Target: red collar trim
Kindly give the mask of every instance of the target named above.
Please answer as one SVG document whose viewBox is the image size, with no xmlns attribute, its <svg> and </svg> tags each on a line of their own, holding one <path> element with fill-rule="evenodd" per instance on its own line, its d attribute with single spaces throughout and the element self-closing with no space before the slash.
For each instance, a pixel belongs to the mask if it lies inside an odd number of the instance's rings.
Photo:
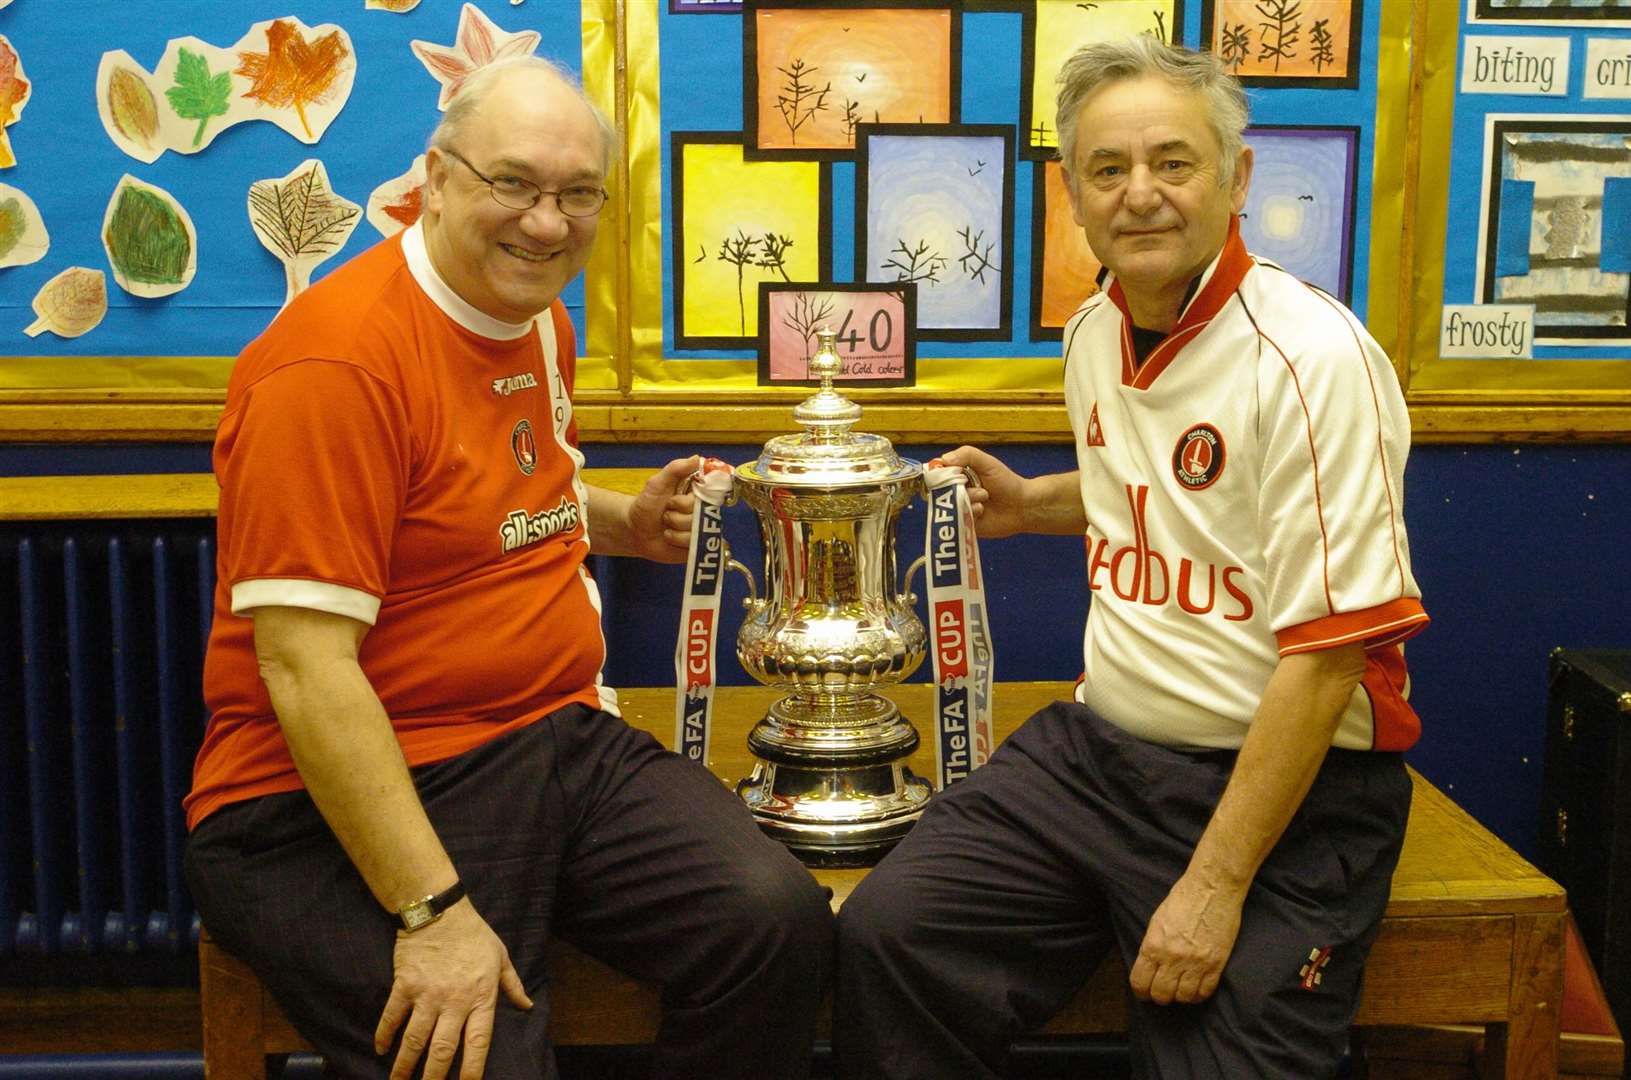
<svg viewBox="0 0 1631 1080">
<path fill-rule="evenodd" d="M 1119 280 L 1113 280 L 1106 293 L 1122 314 L 1121 340 L 1123 385 L 1137 389 L 1147 389 L 1181 351 L 1222 309 L 1254 264 L 1240 237 L 1238 215 L 1231 215 L 1228 236 L 1219 255 L 1203 274 L 1204 283 L 1182 312 L 1178 322 L 1140 366 L 1137 362 L 1131 339 L 1132 316 Z"/>
</svg>

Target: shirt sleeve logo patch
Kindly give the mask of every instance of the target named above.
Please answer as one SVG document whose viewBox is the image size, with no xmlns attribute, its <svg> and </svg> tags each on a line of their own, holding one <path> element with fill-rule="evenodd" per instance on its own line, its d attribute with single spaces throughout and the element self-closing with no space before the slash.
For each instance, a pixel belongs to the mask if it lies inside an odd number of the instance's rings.
<svg viewBox="0 0 1631 1080">
<path fill-rule="evenodd" d="M 1225 449 L 1222 436 L 1215 427 L 1205 423 L 1192 426 L 1178 440 L 1172 456 L 1172 467 L 1175 478 L 1184 489 L 1192 491 L 1203 490 L 1213 484 L 1221 474 L 1225 465 Z"/>
<path fill-rule="evenodd" d="M 1086 428 L 1085 443 L 1088 447 L 1102 447 L 1106 445 L 1104 438 L 1096 401 L 1091 408 Z"/>
<path fill-rule="evenodd" d="M 532 475 L 537 465 L 537 447 L 530 420 L 523 418 L 517 422 L 512 431 L 510 439 L 512 452 L 520 470 L 525 475 Z"/>
</svg>

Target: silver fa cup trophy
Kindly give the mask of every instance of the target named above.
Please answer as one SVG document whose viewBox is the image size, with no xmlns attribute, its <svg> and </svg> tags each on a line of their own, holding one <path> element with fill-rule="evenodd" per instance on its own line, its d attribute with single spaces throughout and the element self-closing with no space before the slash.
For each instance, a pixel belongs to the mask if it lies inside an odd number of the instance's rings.
<svg viewBox="0 0 1631 1080">
<path fill-rule="evenodd" d="M 721 539 L 702 555 L 747 576 L 751 592 L 735 649 L 740 663 L 756 680 L 786 692 L 750 732 L 747 741 L 757 763 L 736 788 L 762 826 L 808 864 L 865 865 L 875 861 L 912 827 L 932 794 L 933 785 L 903 764 L 920 743 L 915 727 L 881 691 L 914 673 L 930 648 L 910 587 L 923 558 L 915 561 L 900 585 L 895 552 L 898 515 L 917 495 L 927 495 L 924 466 L 899 456 L 885 437 L 852 431 L 862 410 L 831 387 L 842 366 L 829 331 L 822 331 L 809 369 L 822 388 L 793 410 L 802 432 L 771 438 L 756 461 L 737 465 L 699 516 L 739 499 L 755 511 L 763 541 L 765 594 L 759 597 L 750 571 L 731 558 Z M 686 738 L 686 698 L 683 683 L 679 720 L 681 744 Z M 699 528 L 718 532 L 703 516 Z"/>
</svg>

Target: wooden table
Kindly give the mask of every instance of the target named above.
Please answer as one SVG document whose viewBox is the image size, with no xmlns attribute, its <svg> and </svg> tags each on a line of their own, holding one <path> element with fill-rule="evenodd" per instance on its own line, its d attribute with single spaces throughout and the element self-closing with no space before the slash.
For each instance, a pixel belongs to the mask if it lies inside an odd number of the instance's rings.
<svg viewBox="0 0 1631 1080">
<path fill-rule="evenodd" d="M 1415 800 L 1381 933 L 1371 955 L 1357 1021 L 1360 1025 L 1479 1024 L 1486 1028 L 1486 1075 L 1512 1080 L 1556 1077 L 1566 909 L 1564 892 L 1413 771 Z M 247 968 L 208 943 L 201 948 L 206 1073 L 211 1080 L 264 1077 L 264 1055 L 304 1048 Z M 558 1044 L 638 1044 L 653 1039 L 659 1018 L 657 989 L 619 974 L 559 943 L 553 955 L 552 1036 Z M 744 734 L 777 695 L 758 687 L 719 690 L 709 766 L 729 783 L 746 775 L 751 765 Z M 1125 1031 L 1125 970 L 1117 958 L 1102 965 L 1081 993 L 1042 1030 L 1056 1035 Z M 1065 683 L 1004 683 L 996 689 L 996 735 L 1000 741 L 1033 712 L 1070 691 Z M 672 745 L 674 718 L 672 689 L 640 689 L 620 692 L 626 719 Z M 926 738 L 910 762 L 919 775 L 932 776 L 931 687 L 914 683 L 890 694 Z M 822 869 L 814 875 L 833 890 L 837 908 L 866 870 Z"/>
</svg>

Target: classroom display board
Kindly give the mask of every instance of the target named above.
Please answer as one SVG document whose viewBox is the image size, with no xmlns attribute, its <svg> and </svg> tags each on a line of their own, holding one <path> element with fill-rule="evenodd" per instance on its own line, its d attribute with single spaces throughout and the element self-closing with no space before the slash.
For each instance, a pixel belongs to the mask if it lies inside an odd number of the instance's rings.
<svg viewBox="0 0 1631 1080">
<path fill-rule="evenodd" d="M 1265 17 L 1255 0 L 1100 0 L 1091 4 L 1002 0 L 926 3 L 909 0 L 750 0 L 735 4 L 667 0 L 649 28 L 659 42 L 651 128 L 630 125 L 633 172 L 653 198 L 633 201 L 660 213 L 633 231 L 663 236 L 659 269 L 637 308 L 661 317 L 632 359 L 636 383 L 660 388 L 700 381 L 725 389 L 792 380 L 786 364 L 764 362 L 791 331 L 814 346 L 812 314 L 824 312 L 839 332 L 839 355 L 857 360 L 856 385 L 900 377 L 902 358 L 883 356 L 870 308 L 864 325 L 851 302 L 856 287 L 893 289 L 916 310 L 911 326 L 890 326 L 894 346 L 915 356 L 915 386 L 931 395 L 1058 388 L 1062 329 L 1073 310 L 1097 290 L 1098 265 L 1073 219 L 1057 152 L 1054 75 L 1078 44 L 1140 33 L 1217 50 L 1250 88 L 1256 172 L 1242 222 L 1247 245 L 1364 311 L 1367 302 L 1382 6 L 1378 0 L 1276 0 Z M 766 325 L 761 293 L 802 308 Z"/>
<path fill-rule="evenodd" d="M 1249 88 L 1255 172 L 1241 227 L 1248 247 L 1349 303 L 1396 358 L 1410 393 L 1448 403 L 1561 388 L 1589 405 L 1631 405 L 1627 283 L 1631 278 L 1631 15 L 1612 0 L 1456 0 L 821 0 L 273 0 L 207 5 L 127 0 L 114 20 L 97 0 L 16 0 L 0 5 L 0 409 L 22 400 L 219 402 L 234 355 L 309 283 L 417 218 L 427 135 L 462 77 L 492 59 L 537 52 L 569 67 L 619 126 L 622 144 L 593 262 L 565 296 L 580 336 L 580 395 L 635 425 L 646 402 L 782 400 L 809 382 L 801 365 L 822 325 L 836 330 L 850 383 L 922 405 L 1058 399 L 1061 328 L 1096 287 L 1099 265 L 1073 222 L 1054 129 L 1054 72 L 1076 44 L 1141 32 L 1216 52 Z"/>
<path fill-rule="evenodd" d="M 1545 4 L 1535 0 L 1463 0 L 1458 4 L 1430 5 L 1424 42 L 1430 64 L 1442 74 L 1424 90 L 1424 130 L 1449 131 L 1449 139 L 1421 138 L 1420 164 L 1424 214 L 1419 226 L 1419 299 L 1408 384 L 1416 400 L 1529 398 L 1622 403 L 1631 399 L 1631 6 L 1612 0 L 1582 0 Z"/>
<path fill-rule="evenodd" d="M 97 0 L 13 0 L 0 16 L 0 287 L 0 388 L 221 389 L 233 358 L 308 283 L 417 218 L 425 142 L 450 89 L 469 71 L 495 57 L 537 51 L 581 71 L 583 38 L 579 3 L 433 0 L 279 0 L 275 3 L 187 4 L 156 0 L 111 5 Z M 581 319 L 584 300 L 581 283 L 567 297 Z"/>
</svg>

